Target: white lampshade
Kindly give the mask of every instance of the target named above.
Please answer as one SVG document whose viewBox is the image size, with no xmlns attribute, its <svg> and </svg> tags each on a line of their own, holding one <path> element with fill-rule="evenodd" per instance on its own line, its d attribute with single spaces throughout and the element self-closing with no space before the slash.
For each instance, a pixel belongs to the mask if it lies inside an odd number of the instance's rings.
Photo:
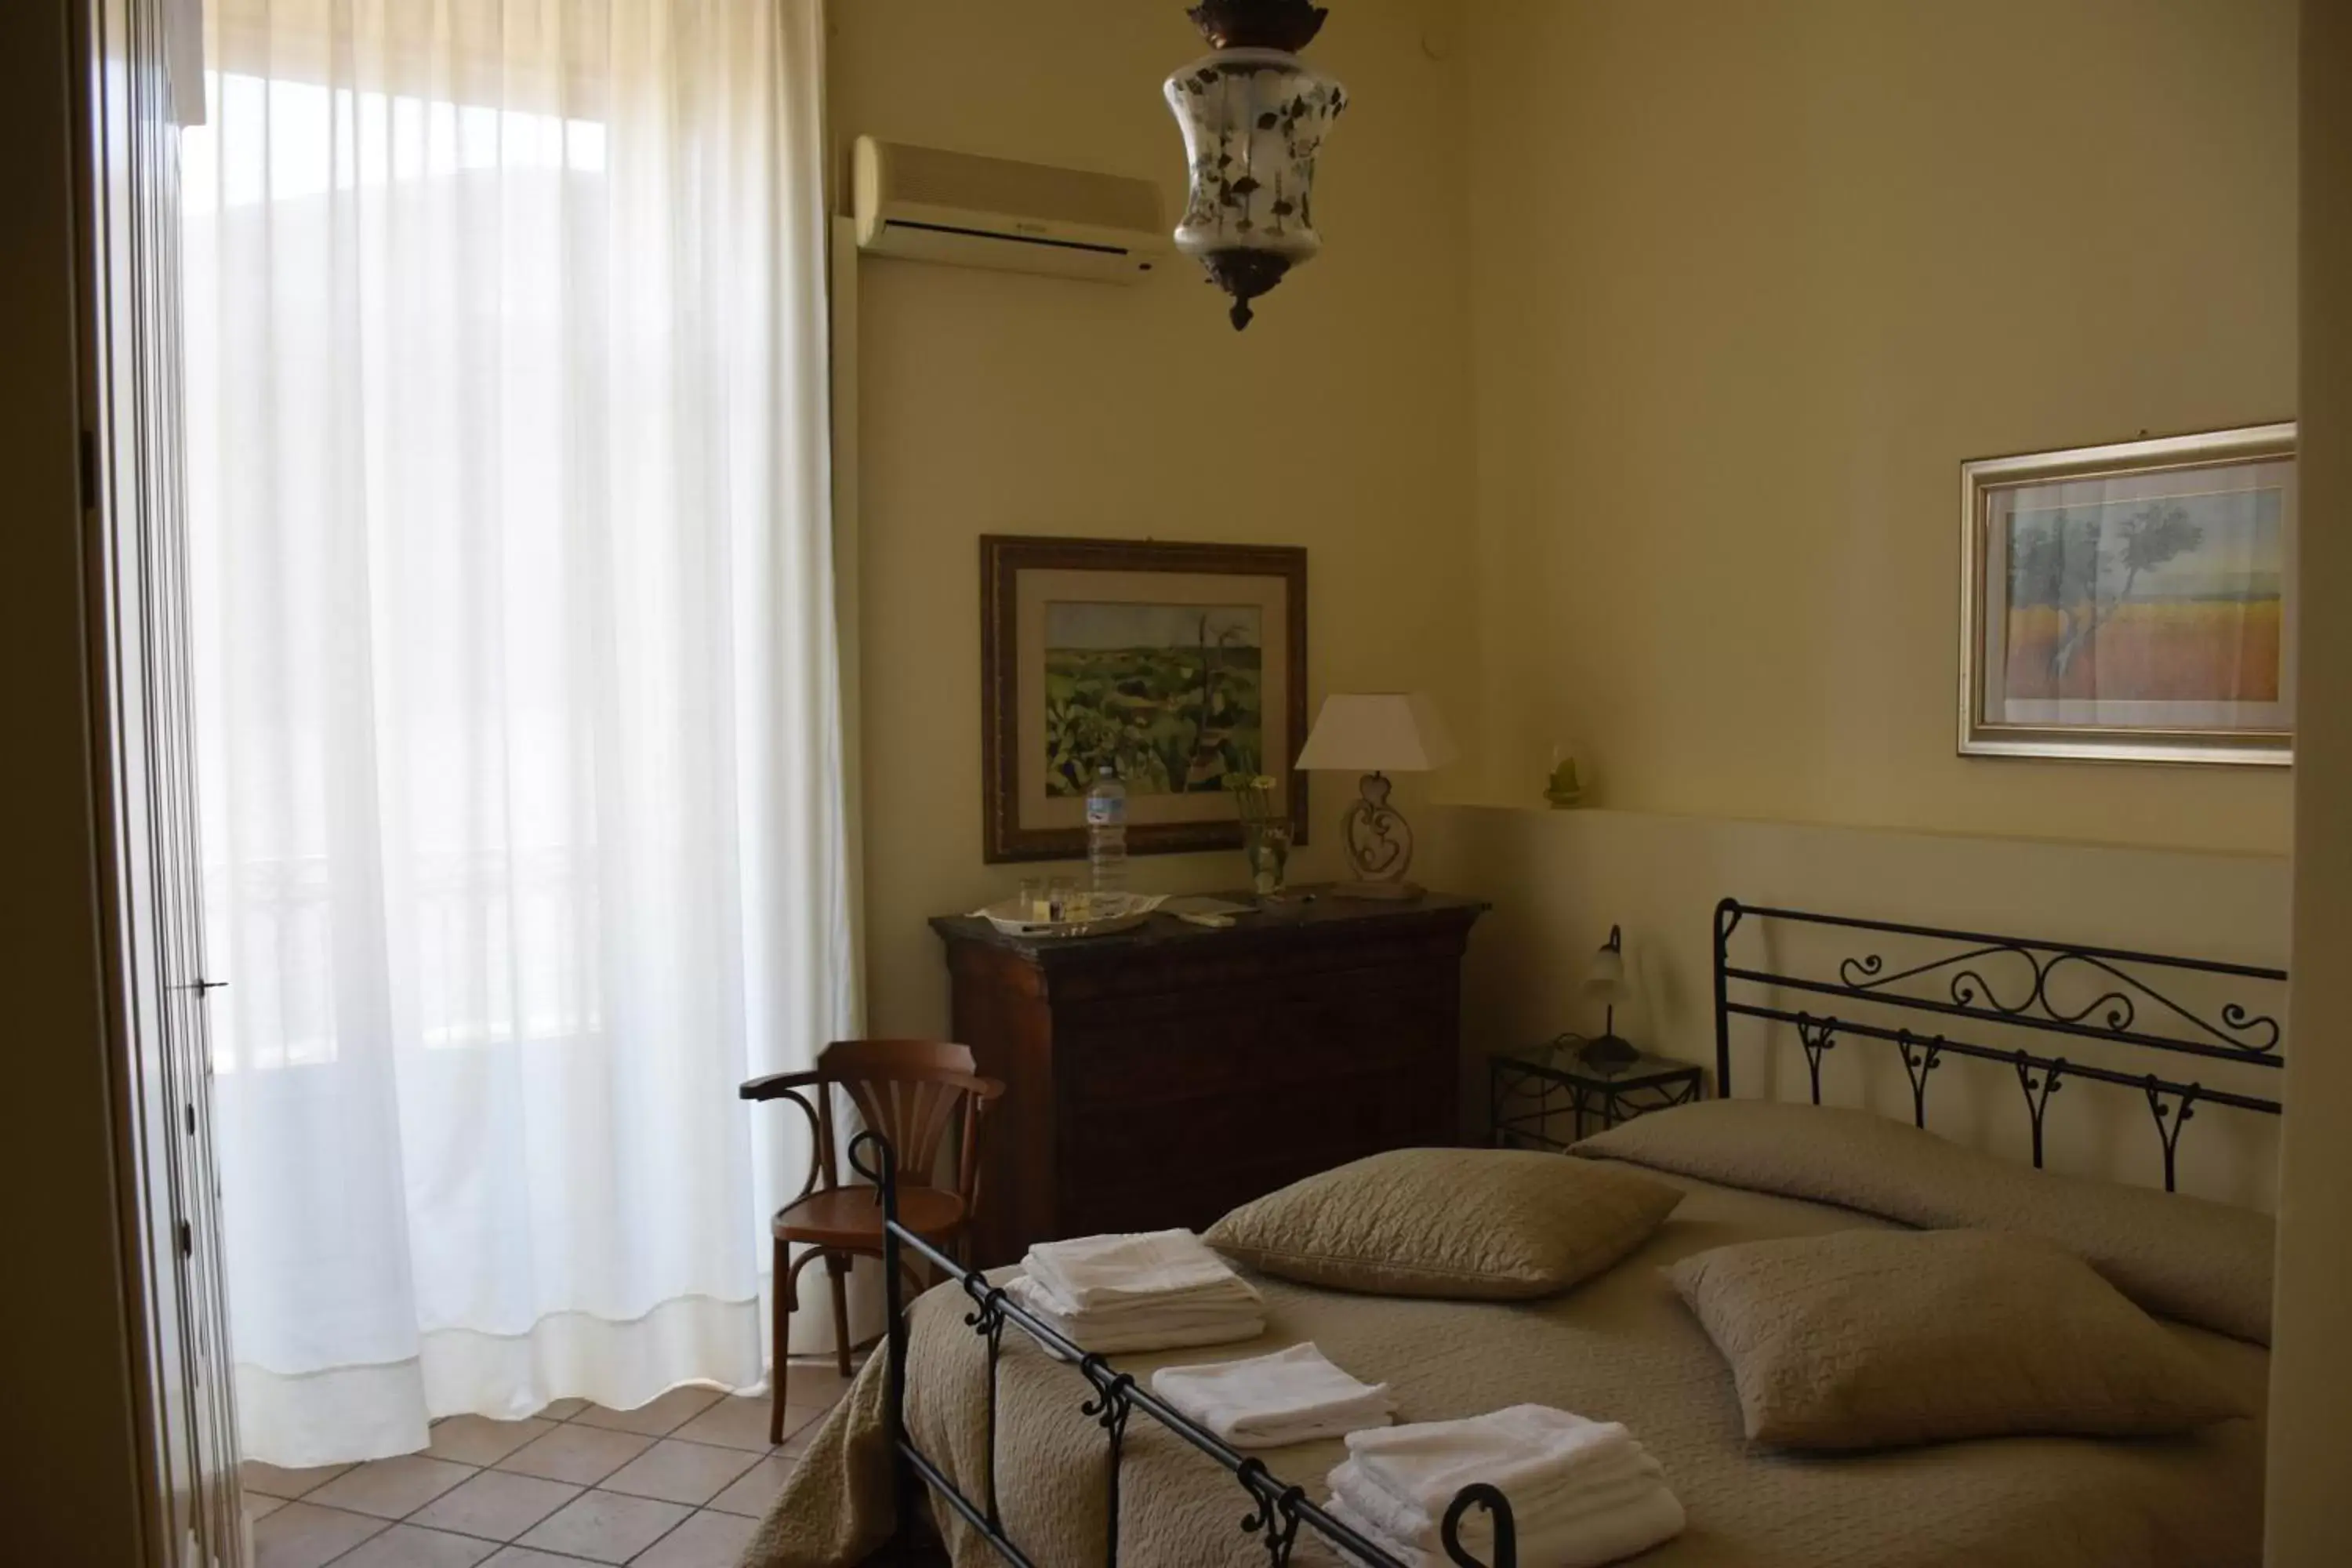
<svg viewBox="0 0 2352 1568">
<path fill-rule="evenodd" d="M 1428 697 L 1414 692 L 1327 695 L 1297 764 L 1302 770 L 1370 773 L 1425 772 L 1445 765 L 1457 754 L 1449 731 Z"/>
<path fill-rule="evenodd" d="M 1603 946 L 1596 952 L 1588 968 L 1583 985 L 1585 994 L 1591 1000 L 1612 1003 L 1623 996 L 1625 990 L 1625 974 L 1622 950 L 1616 946 Z"/>
</svg>

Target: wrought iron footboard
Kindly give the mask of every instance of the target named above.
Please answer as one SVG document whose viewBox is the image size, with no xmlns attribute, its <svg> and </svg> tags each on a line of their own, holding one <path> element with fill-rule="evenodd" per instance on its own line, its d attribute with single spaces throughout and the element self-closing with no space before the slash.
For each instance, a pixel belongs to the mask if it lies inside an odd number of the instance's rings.
<svg viewBox="0 0 2352 1568">
<path fill-rule="evenodd" d="M 1822 1059 L 1844 1038 L 1894 1044 L 1910 1083 L 1916 1125 L 1924 1127 L 1931 1077 L 1947 1056 L 2003 1063 L 2013 1068 L 2031 1120 L 2033 1163 L 2042 1165 L 2045 1114 L 2052 1096 L 2071 1080 L 2098 1081 L 2141 1091 L 2161 1142 L 2166 1190 L 2175 1189 L 2177 1148 L 2184 1127 L 2205 1104 L 2277 1116 L 2281 1101 L 2176 1077 L 2181 1068 L 2140 1072 L 1956 1037 L 1951 1021 L 2027 1030 L 2162 1054 L 2275 1070 L 2284 1067 L 2284 1032 L 2275 1016 L 2234 997 L 2213 1007 L 2177 999 L 2177 977 L 2212 976 L 2283 990 L 2286 972 L 2272 968 L 1748 905 L 1728 898 L 1718 904 L 1714 925 L 1717 1095 L 1731 1094 L 1731 1017 L 1741 1016 L 1791 1025 L 1804 1053 L 1814 1103 L 1821 1103 Z M 1842 958 L 1832 979 L 1786 965 L 1758 967 L 1732 962 L 1733 935 L 1749 920 L 1763 927 L 1780 922 L 1929 944 L 1921 961 L 1891 969 L 1878 950 Z M 2053 994 L 2053 977 L 2081 975 L 2094 995 L 2072 1006 Z M 1779 995 L 1830 998 L 1822 1011 L 1782 1005 Z M 1927 1016 L 1935 1024 L 1895 1023 L 1907 1013 Z"/>
<path fill-rule="evenodd" d="M 966 1268 L 899 1223 L 895 1153 L 887 1141 L 869 1131 L 855 1138 L 848 1152 L 853 1169 L 877 1187 L 884 1215 L 888 1431 L 898 1471 L 896 1480 L 898 1538 L 907 1542 L 914 1522 L 917 1476 L 1015 1568 L 1034 1568 L 1030 1558 L 1005 1533 L 999 1507 L 999 1374 L 1003 1331 L 1008 1322 L 1072 1365 L 1089 1389 L 1076 1414 L 1100 1426 L 1106 1437 L 1107 1531 L 1104 1568 L 1115 1568 L 1119 1560 L 1119 1500 L 1126 1428 L 1139 1411 L 1230 1472 L 1247 1500 L 1238 1530 L 1257 1539 L 1273 1568 L 1287 1565 L 1303 1528 L 1372 1568 L 1405 1568 L 1396 1558 L 1309 1501 L 1303 1488 L 1273 1476 L 1262 1459 L 1241 1453 L 1154 1395 L 1100 1355 L 1086 1352 L 1026 1310 L 981 1272 Z M 989 1458 L 984 1495 L 975 1503 L 912 1441 L 905 1424 L 908 1336 L 902 1267 L 909 1255 L 921 1258 L 956 1281 L 973 1306 L 963 1321 L 985 1343 L 987 1359 L 986 1443 Z M 1455 1568 L 1517 1568 L 1515 1524 L 1507 1498 L 1493 1485 L 1473 1484 L 1456 1493 L 1440 1523 L 1444 1550 Z M 1462 1524 L 1474 1509 L 1492 1517 L 1494 1561 L 1484 1563 L 1462 1544 Z"/>
</svg>

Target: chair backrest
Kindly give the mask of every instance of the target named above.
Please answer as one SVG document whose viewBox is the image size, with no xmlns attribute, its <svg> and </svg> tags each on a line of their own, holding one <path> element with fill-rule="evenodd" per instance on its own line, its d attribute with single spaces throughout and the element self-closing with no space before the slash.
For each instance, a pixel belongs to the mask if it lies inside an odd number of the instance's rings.
<svg viewBox="0 0 2352 1568">
<path fill-rule="evenodd" d="M 947 1042 L 916 1039 L 867 1039 L 833 1042 L 821 1052 L 816 1062 L 819 1069 L 832 1074 L 849 1075 L 882 1070 L 945 1071 L 970 1077 L 976 1073 L 975 1060 L 968 1046 Z"/>
<path fill-rule="evenodd" d="M 817 1069 L 828 1083 L 837 1085 L 848 1095 L 864 1127 L 887 1139 L 895 1152 L 901 1180 L 911 1185 L 932 1185 L 948 1131 L 961 1121 L 963 1139 L 956 1186 L 970 1205 L 976 1198 L 979 1118 L 982 1107 L 1002 1087 L 975 1076 L 975 1061 L 968 1047 L 946 1042 L 890 1039 L 834 1042 L 818 1056 Z M 828 1185 L 832 1184 L 835 1151 L 841 1147 L 832 1122 L 831 1099 L 821 1100 L 819 1163 Z"/>
</svg>

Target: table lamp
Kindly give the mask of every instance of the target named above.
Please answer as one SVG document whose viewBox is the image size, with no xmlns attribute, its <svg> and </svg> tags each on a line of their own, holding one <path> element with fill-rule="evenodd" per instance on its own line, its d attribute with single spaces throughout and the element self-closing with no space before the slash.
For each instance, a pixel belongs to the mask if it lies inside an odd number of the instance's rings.
<svg viewBox="0 0 2352 1568">
<path fill-rule="evenodd" d="M 1381 693 L 1327 695 L 1297 764 L 1301 770 L 1360 772 L 1360 798 L 1350 803 L 1342 817 L 1342 837 L 1358 879 L 1334 887 L 1339 896 L 1366 899 L 1412 900 L 1423 891 L 1404 879 L 1414 851 L 1412 831 L 1402 813 L 1390 804 L 1390 773 L 1428 771 L 1444 765 L 1456 755 L 1450 735 L 1430 700 L 1421 694 Z"/>
<path fill-rule="evenodd" d="M 1589 1067 L 1607 1073 L 1621 1070 L 1637 1058 L 1638 1051 L 1633 1045 L 1613 1032 L 1613 1005 L 1627 995 L 1621 929 L 1613 924 L 1607 942 L 1596 952 L 1589 966 L 1583 984 L 1584 995 L 1605 1005 L 1604 1034 L 1587 1042 L 1579 1052 L 1580 1060 Z"/>
</svg>

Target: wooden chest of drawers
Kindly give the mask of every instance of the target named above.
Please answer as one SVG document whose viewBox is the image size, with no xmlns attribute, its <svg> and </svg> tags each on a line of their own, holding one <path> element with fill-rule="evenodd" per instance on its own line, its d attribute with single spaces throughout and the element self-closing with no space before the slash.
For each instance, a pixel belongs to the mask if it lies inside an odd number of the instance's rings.
<svg viewBox="0 0 2352 1568">
<path fill-rule="evenodd" d="M 985 1267 L 1015 1260 L 1032 1241 L 1107 1231 L 1206 1226 L 1229 1208 L 1313 1173 L 1387 1148 L 1456 1142 L 1461 956 L 1482 903 L 1433 894 L 1410 904 L 1331 899 L 1241 918 L 1232 930 L 1207 930 L 1164 917 L 1132 933 L 1080 942 L 1036 942 L 1004 937 L 972 917 L 939 917 L 953 982 L 953 1034 L 1008 1090 L 990 1119 L 974 1259 Z"/>
</svg>

